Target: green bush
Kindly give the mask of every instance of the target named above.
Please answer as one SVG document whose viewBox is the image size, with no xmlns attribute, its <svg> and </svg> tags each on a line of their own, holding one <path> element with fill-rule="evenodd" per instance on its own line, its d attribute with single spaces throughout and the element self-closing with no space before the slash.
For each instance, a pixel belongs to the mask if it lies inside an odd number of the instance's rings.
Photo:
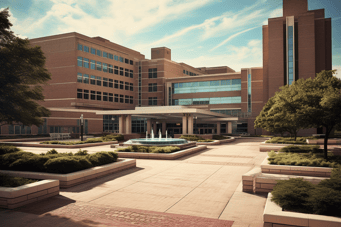
<svg viewBox="0 0 341 227">
<path fill-rule="evenodd" d="M 97 143 L 104 142 L 102 138 L 91 138 L 89 139 L 88 139 L 84 142 L 87 143 Z"/>
<path fill-rule="evenodd" d="M 12 163 L 10 164 L 9 168 L 10 170 L 25 171 L 29 170 L 30 171 L 37 172 L 41 172 L 45 171 L 45 169 L 44 164 L 51 158 L 47 156 L 41 156 L 37 155 L 35 156 L 30 156 L 32 157 L 18 159 Z"/>
<path fill-rule="evenodd" d="M 81 163 L 79 160 L 70 158 L 68 157 L 57 157 L 59 158 L 49 159 L 44 165 L 46 172 L 53 173 L 60 173 L 64 174 L 73 172 L 81 170 L 86 168 L 83 168 Z"/>
<path fill-rule="evenodd" d="M 1 144 L 0 145 L 0 155 L 7 154 L 7 153 L 11 153 L 15 152 L 20 151 L 20 149 L 16 147 L 11 145 Z"/>
<path fill-rule="evenodd" d="M 230 139 L 230 137 L 228 136 L 217 135 L 213 135 L 213 138 L 212 136 L 213 140 L 219 140 Z"/>
<path fill-rule="evenodd" d="M 118 151 L 123 152 L 132 152 L 149 153 L 170 153 L 175 152 L 180 150 L 180 148 L 179 147 L 171 146 L 163 146 L 165 147 L 157 146 L 149 146 L 151 147 L 143 146 L 142 146 L 135 145 L 127 147 L 118 149 Z"/>
<path fill-rule="evenodd" d="M 12 177 L 7 175 L 1 174 L 0 175 L 0 187 L 16 187 L 21 186 L 27 184 L 33 183 L 39 181 L 37 180 L 30 179 L 19 177 Z"/>
<path fill-rule="evenodd" d="M 99 152 L 92 154 L 86 156 L 89 161 L 90 161 L 93 166 L 97 166 L 107 164 L 112 163 L 117 161 L 118 156 L 116 152 L 105 152 L 101 151 L 103 152 Z"/>
<path fill-rule="evenodd" d="M 205 139 L 196 135 L 181 135 L 180 139 L 185 139 L 190 141 L 194 141 L 203 140 Z"/>
<path fill-rule="evenodd" d="M 79 156 L 83 156 L 88 155 L 88 151 L 87 150 L 83 150 L 79 149 L 80 150 L 73 155 Z"/>
<path fill-rule="evenodd" d="M 17 160 L 21 159 L 25 159 L 30 157 L 32 156 L 36 156 L 36 154 L 30 152 L 18 151 L 19 152 L 8 153 L 0 156 L 0 169 L 5 169 L 3 170 L 10 169 L 10 165 Z"/>
<path fill-rule="evenodd" d="M 289 145 L 289 146 L 284 147 L 279 150 L 279 152 L 284 152 L 289 153 L 287 152 L 294 153 L 322 153 L 320 149 L 318 148 L 321 146 L 316 145 L 298 146 L 293 145 Z"/>
<path fill-rule="evenodd" d="M 273 195 L 272 200 L 273 201 L 284 209 L 290 211 L 295 211 L 305 213 L 313 212 L 311 208 L 308 201 L 309 199 L 309 195 L 310 191 L 316 187 L 311 183 L 303 180 L 303 178 L 292 178 L 288 180 L 282 180 L 277 182 L 273 189 L 272 194 Z"/>
<path fill-rule="evenodd" d="M 102 136 L 103 141 L 117 141 L 115 140 L 119 141 L 123 141 L 124 139 L 124 135 L 118 134 L 112 134 L 108 135 Z"/>
<path fill-rule="evenodd" d="M 319 185 L 318 185 L 315 190 L 313 190 L 312 189 L 310 198 L 308 200 L 309 205 L 313 211 L 313 213 L 321 215 L 336 216 L 341 217 L 341 191 L 334 190 L 334 189 Z"/>
<path fill-rule="evenodd" d="M 306 141 L 307 138 L 310 138 L 308 137 L 298 137 L 296 138 L 296 142 L 294 137 L 275 137 L 271 138 L 272 139 L 266 141 L 266 143 L 271 143 L 288 144 L 307 144 Z"/>
<path fill-rule="evenodd" d="M 206 139 L 202 140 L 197 140 L 197 142 L 213 142 L 215 140 L 209 139 Z"/>
<path fill-rule="evenodd" d="M 324 160 L 323 154 L 315 154 L 309 153 L 305 154 L 291 153 L 276 153 L 272 151 L 268 153 L 269 159 L 268 157 L 269 164 L 280 165 L 288 165 L 305 166 L 326 167 L 330 167 L 335 168 L 341 165 L 341 157 L 339 156 L 334 156 L 331 154 L 328 155 L 328 161 Z"/>
<path fill-rule="evenodd" d="M 45 154 L 47 155 L 54 154 L 58 154 L 58 152 L 54 149 L 52 149 Z"/>
</svg>

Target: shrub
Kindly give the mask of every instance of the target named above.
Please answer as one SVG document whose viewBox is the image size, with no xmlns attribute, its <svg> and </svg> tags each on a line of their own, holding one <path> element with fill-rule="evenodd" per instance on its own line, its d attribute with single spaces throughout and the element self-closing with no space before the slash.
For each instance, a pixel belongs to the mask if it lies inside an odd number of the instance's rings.
<svg viewBox="0 0 341 227">
<path fill-rule="evenodd" d="M 1 174 L 0 175 L 0 187 L 16 187 L 31 183 L 37 182 L 38 180 L 29 179 L 20 177 L 12 177 L 7 175 Z"/>
<path fill-rule="evenodd" d="M 197 142 L 213 142 L 214 140 L 209 139 L 206 139 L 202 140 L 197 140 Z"/>
<path fill-rule="evenodd" d="M 54 154 L 58 154 L 58 152 L 54 149 L 52 149 L 45 154 L 47 155 Z"/>
<path fill-rule="evenodd" d="M 341 191 L 334 190 L 334 189 L 319 185 L 318 185 L 315 190 L 312 191 L 311 194 L 310 198 L 308 200 L 309 205 L 312 209 L 315 214 L 323 215 L 336 216 L 341 217 Z"/>
<path fill-rule="evenodd" d="M 30 152 L 26 152 L 20 151 L 18 152 L 8 153 L 1 156 L 0 157 L 0 169 L 9 169 L 9 166 L 15 161 L 19 159 L 23 159 L 28 158 L 31 156 L 36 156 L 36 155 Z"/>
<path fill-rule="evenodd" d="M 183 135 L 179 138 L 181 139 L 185 139 L 191 141 L 205 140 L 203 138 L 196 135 Z"/>
<path fill-rule="evenodd" d="M 33 156 L 26 158 L 22 158 L 15 161 L 11 164 L 10 163 L 9 169 L 13 170 L 22 171 L 27 171 L 27 170 L 35 172 L 43 172 L 45 171 L 45 167 L 44 165 L 50 158 L 47 156 L 43 156 L 35 155 L 37 156 Z"/>
<path fill-rule="evenodd" d="M 281 180 L 277 182 L 273 189 L 272 194 L 273 195 L 272 200 L 273 201 L 284 209 L 290 211 L 295 211 L 300 212 L 307 213 L 312 211 L 308 201 L 310 191 L 316 187 L 311 183 L 303 180 L 303 178 L 293 178 L 288 180 Z"/>
<path fill-rule="evenodd" d="M 103 142 L 103 139 L 101 138 L 92 138 L 88 139 L 84 142 L 87 143 L 94 143 Z"/>
<path fill-rule="evenodd" d="M 53 173 L 70 173 L 76 171 L 83 170 L 82 165 L 79 160 L 66 157 L 57 157 L 59 158 L 49 159 L 44 165 L 46 169 L 46 172 Z"/>
<path fill-rule="evenodd" d="M 83 150 L 79 149 L 80 150 L 73 155 L 79 156 L 83 156 L 88 155 L 88 151 L 87 150 Z"/>
<path fill-rule="evenodd" d="M 266 143 L 272 143 L 289 144 L 307 144 L 306 141 L 307 137 L 297 137 L 295 142 L 295 138 L 293 137 L 275 137 L 271 138 L 272 139 L 266 141 Z"/>
<path fill-rule="evenodd" d="M 228 136 L 217 135 L 213 135 L 213 138 L 212 136 L 213 140 L 219 140 L 230 139 L 230 137 Z"/>
<path fill-rule="evenodd" d="M 102 136 L 102 139 L 105 141 L 113 141 L 117 140 L 118 141 L 122 141 L 124 140 L 124 136 L 120 134 L 109 134 L 111 135 Z"/>
<path fill-rule="evenodd" d="M 300 153 L 321 153 L 318 145 L 314 145 L 300 146 L 291 145 L 284 147 L 279 150 L 279 152 L 283 152 Z"/>
<path fill-rule="evenodd" d="M 143 146 L 134 145 L 127 147 L 118 149 L 118 151 L 125 152 L 133 152 L 150 153 L 170 153 L 175 152 L 180 150 L 180 148 L 179 147 L 171 146 L 159 147 L 161 146 L 149 146 L 151 147 Z"/>
<path fill-rule="evenodd" d="M 7 154 L 7 153 L 11 153 L 15 152 L 20 151 L 20 149 L 16 147 L 11 145 L 1 144 L 0 145 L 0 155 Z"/>
<path fill-rule="evenodd" d="M 321 181 L 319 184 L 319 186 L 321 186 L 333 189 L 339 191 L 341 191 L 341 168 L 340 166 L 337 168 L 333 168 L 330 179 L 326 179 Z"/>
<path fill-rule="evenodd" d="M 88 155 L 87 157 L 89 161 L 90 161 L 93 166 L 97 166 L 111 163 L 117 161 L 118 156 L 117 153 L 113 152 L 107 152 L 101 151 L 103 152 L 99 152 L 92 154 Z"/>
</svg>

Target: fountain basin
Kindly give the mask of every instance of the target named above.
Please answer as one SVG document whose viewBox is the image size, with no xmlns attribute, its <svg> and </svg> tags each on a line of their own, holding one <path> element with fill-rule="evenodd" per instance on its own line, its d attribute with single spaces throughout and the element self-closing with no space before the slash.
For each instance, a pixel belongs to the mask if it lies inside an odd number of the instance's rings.
<svg viewBox="0 0 341 227">
<path fill-rule="evenodd" d="M 131 139 L 124 143 L 126 145 L 175 145 L 186 144 L 188 143 L 187 140 L 183 139 L 164 138 L 163 138 L 142 138 L 138 139 Z"/>
</svg>

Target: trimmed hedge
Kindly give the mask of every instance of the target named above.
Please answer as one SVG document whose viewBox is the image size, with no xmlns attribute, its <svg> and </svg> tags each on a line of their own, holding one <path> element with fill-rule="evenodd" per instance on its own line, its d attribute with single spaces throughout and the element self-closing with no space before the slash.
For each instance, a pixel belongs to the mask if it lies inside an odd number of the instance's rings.
<svg viewBox="0 0 341 227">
<path fill-rule="evenodd" d="M 90 143 L 97 143 L 113 141 L 120 141 L 124 140 L 124 136 L 120 134 L 109 134 L 111 135 L 106 135 L 99 138 L 89 138 L 85 141 L 75 141 L 71 142 L 53 141 L 48 141 L 40 142 L 40 144 L 52 144 L 69 145 L 74 145 Z"/>
<path fill-rule="evenodd" d="M 213 142 L 215 140 L 209 139 L 205 139 L 201 140 L 197 140 L 196 142 Z"/>
<path fill-rule="evenodd" d="M 6 175 L 0 174 L 0 187 L 16 187 L 21 186 L 27 184 L 33 183 L 39 181 L 37 180 L 30 179 L 19 177 L 13 177 Z"/>
<path fill-rule="evenodd" d="M 291 153 L 277 153 L 273 151 L 272 151 L 268 153 L 269 159 L 268 157 L 269 164 L 280 165 L 289 165 L 304 166 L 325 167 L 330 167 L 335 168 L 341 165 L 341 157 L 339 156 L 335 156 L 331 154 L 328 154 L 328 161 L 327 161 L 323 158 L 323 154 L 315 154 L 309 153 L 305 154 Z"/>
<path fill-rule="evenodd" d="M 127 147 L 118 149 L 118 151 L 125 152 L 133 152 L 150 153 L 170 153 L 175 152 L 180 150 L 180 148 L 179 147 L 171 146 L 160 147 L 156 146 L 149 146 L 151 147 L 143 146 L 134 145 Z"/>
<path fill-rule="evenodd" d="M 293 145 L 289 145 L 289 146 L 284 147 L 279 150 L 279 152 L 283 152 L 288 153 L 288 152 L 293 153 L 323 153 L 323 150 L 319 148 L 321 147 L 317 145 L 298 146 Z"/>
<path fill-rule="evenodd" d="M 217 135 L 213 135 L 212 139 L 215 140 L 220 140 L 229 139 L 232 137 L 227 136 Z"/>
<path fill-rule="evenodd" d="M 213 140 L 209 139 L 205 139 L 196 135 L 183 135 L 179 138 L 181 139 L 185 139 L 190 141 L 203 142 L 213 142 Z"/>
<path fill-rule="evenodd" d="M 274 137 L 269 140 L 266 141 L 266 143 L 271 143 L 288 144 L 307 144 L 306 139 L 311 139 L 315 137 L 297 137 L 295 142 L 295 138 L 293 137 Z"/>
<path fill-rule="evenodd" d="M 14 146 L 5 144 L 0 144 L 0 155 L 7 154 L 7 153 L 11 153 L 15 152 L 20 151 L 20 149 Z"/>
<path fill-rule="evenodd" d="M 273 201 L 280 206 L 285 210 L 289 211 L 293 211 L 305 213 L 311 213 L 315 214 L 332 216 L 341 217 L 341 167 L 333 169 L 330 179 L 322 180 L 317 186 L 311 183 L 303 180 L 303 178 L 294 178 L 287 180 L 280 180 L 275 186 L 272 192 L 272 201 Z"/>
<path fill-rule="evenodd" d="M 80 150 L 74 156 L 71 152 L 69 153 L 59 153 L 53 149 L 45 154 L 44 153 L 39 155 L 28 152 L 21 151 L 0 155 L 0 169 L 8 170 L 27 171 L 39 172 L 60 173 L 69 173 L 89 168 L 96 166 L 112 163 L 117 161 L 118 156 L 116 152 L 98 152 L 93 154 L 89 154 L 85 151 Z"/>
</svg>

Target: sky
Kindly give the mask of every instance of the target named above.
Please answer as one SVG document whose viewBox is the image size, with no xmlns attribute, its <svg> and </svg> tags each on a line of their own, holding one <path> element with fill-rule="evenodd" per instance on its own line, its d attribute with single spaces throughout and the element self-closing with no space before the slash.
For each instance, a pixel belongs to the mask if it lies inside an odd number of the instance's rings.
<svg viewBox="0 0 341 227">
<path fill-rule="evenodd" d="M 239 72 L 241 68 L 256 67 L 262 67 L 262 26 L 267 24 L 267 18 L 282 17 L 282 0 L 146 0 L 0 0 L 0 9 L 9 7 L 10 13 L 10 20 L 13 25 L 12 29 L 18 36 L 29 39 L 71 32 L 77 32 L 92 37 L 99 36 L 139 52 L 150 60 L 150 48 L 166 46 L 172 50 L 172 61 L 183 62 L 195 67 L 228 66 Z M 325 18 L 332 18 L 332 61 L 333 69 L 338 69 L 337 77 L 341 77 L 341 0 L 308 0 L 309 10 L 325 8 Z"/>
</svg>

